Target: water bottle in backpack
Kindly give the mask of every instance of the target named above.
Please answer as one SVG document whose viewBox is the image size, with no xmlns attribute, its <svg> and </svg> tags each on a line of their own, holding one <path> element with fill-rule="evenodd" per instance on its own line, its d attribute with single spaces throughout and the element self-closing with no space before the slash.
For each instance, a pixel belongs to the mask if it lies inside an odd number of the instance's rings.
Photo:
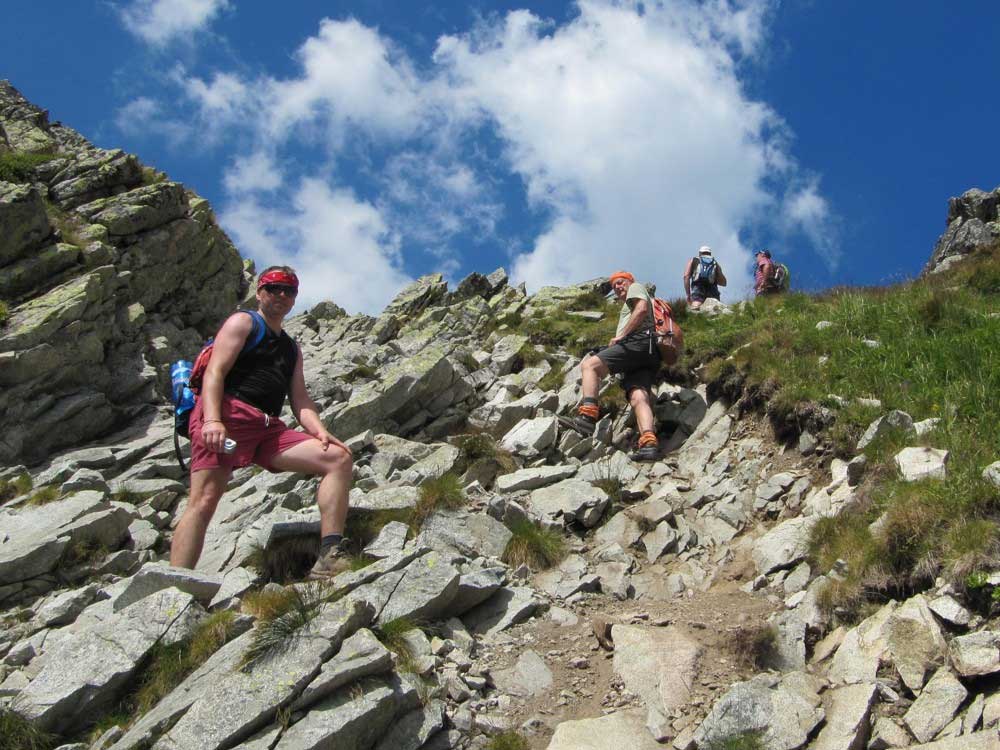
<svg viewBox="0 0 1000 750">
<path fill-rule="evenodd" d="M 195 404 L 195 395 L 189 386 L 193 364 L 186 360 L 179 360 L 173 364 L 170 371 L 172 386 L 172 399 L 174 404 L 175 424 L 175 433 L 187 438 L 191 412 Z"/>
</svg>

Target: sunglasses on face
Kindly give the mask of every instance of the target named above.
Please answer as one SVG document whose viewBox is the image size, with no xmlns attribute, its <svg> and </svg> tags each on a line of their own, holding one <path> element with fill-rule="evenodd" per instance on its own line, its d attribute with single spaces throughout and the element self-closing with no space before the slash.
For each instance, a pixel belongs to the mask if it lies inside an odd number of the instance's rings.
<svg viewBox="0 0 1000 750">
<path fill-rule="evenodd" d="M 291 286 L 278 284 L 265 284 L 262 288 L 271 295 L 276 295 L 281 294 L 292 298 L 296 297 L 298 292 L 297 288 Z"/>
</svg>

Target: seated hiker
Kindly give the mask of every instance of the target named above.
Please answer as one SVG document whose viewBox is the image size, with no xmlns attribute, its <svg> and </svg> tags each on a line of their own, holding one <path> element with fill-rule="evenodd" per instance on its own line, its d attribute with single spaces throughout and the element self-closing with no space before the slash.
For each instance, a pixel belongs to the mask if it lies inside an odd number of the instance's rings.
<svg viewBox="0 0 1000 750">
<path fill-rule="evenodd" d="M 776 267 L 772 260 L 770 251 L 763 249 L 756 252 L 755 257 L 755 280 L 754 291 L 757 296 L 776 293 L 781 291 L 779 285 L 775 283 L 775 275 Z"/>
<path fill-rule="evenodd" d="M 302 357 L 297 345 L 281 326 L 294 305 L 300 282 L 291 267 L 271 266 L 260 275 L 257 286 L 258 311 L 266 326 L 262 340 L 251 349 L 243 348 L 256 323 L 251 314 L 237 311 L 219 329 L 190 421 L 191 456 L 189 501 L 173 535 L 170 562 L 177 567 L 194 568 L 200 557 L 207 528 L 234 469 L 254 463 L 272 472 L 293 471 L 322 476 L 317 492 L 322 537 L 320 555 L 309 578 L 329 578 L 349 567 L 344 553 L 343 534 L 348 508 L 348 495 L 352 479 L 352 457 L 350 449 L 327 431 L 305 386 Z M 287 397 L 303 432 L 290 429 L 278 418 Z M 226 453 L 226 440 L 235 441 L 235 448 Z"/>
<path fill-rule="evenodd" d="M 584 358 L 581 364 L 582 376 L 582 398 L 574 424 L 577 430 L 584 434 L 593 435 L 599 415 L 598 396 L 600 381 L 610 373 L 622 373 L 623 387 L 635 414 L 640 433 L 638 450 L 632 457 L 637 460 L 654 461 L 660 456 L 652 408 L 651 389 L 655 376 L 661 365 L 661 356 L 654 337 L 653 301 L 647 289 L 628 272 L 620 271 L 611 275 L 610 280 L 615 297 L 623 303 L 615 336 L 610 340 L 609 345 Z"/>
<path fill-rule="evenodd" d="M 713 256 L 711 248 L 703 245 L 698 252 L 698 256 L 689 260 L 684 271 L 683 282 L 687 301 L 692 309 L 698 309 L 706 299 L 710 298 L 720 300 L 719 286 L 726 286 L 727 281 L 720 265 Z"/>
</svg>

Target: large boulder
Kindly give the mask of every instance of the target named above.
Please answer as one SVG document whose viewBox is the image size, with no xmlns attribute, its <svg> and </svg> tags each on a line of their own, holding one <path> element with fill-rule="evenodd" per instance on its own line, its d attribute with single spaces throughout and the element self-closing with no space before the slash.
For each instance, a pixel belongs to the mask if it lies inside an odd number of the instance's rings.
<svg viewBox="0 0 1000 750">
<path fill-rule="evenodd" d="M 958 198 L 950 198 L 947 219 L 947 228 L 938 241 L 927 264 L 923 270 L 923 274 L 934 273 L 946 269 L 962 258 L 982 247 L 990 245 L 1000 237 L 1000 187 L 988 193 L 978 189 L 969 190 Z"/>
<path fill-rule="evenodd" d="M 22 257 L 33 247 L 49 236 L 51 232 L 44 202 L 37 189 L 31 185 L 18 185 L 0 181 L 0 267 L 7 266 Z"/>
</svg>

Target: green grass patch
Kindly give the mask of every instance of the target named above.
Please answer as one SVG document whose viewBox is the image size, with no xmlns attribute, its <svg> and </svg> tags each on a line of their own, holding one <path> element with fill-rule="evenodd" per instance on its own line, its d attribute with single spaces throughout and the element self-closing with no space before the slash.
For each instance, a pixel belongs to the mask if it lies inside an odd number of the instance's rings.
<svg viewBox="0 0 1000 750">
<path fill-rule="evenodd" d="M 455 468 L 456 474 L 462 474 L 477 464 L 487 464 L 496 470 L 492 473 L 497 476 L 513 472 L 517 469 L 517 463 L 511 454 L 497 445 L 493 437 L 486 433 L 473 433 L 457 437 L 456 443 L 460 450 L 459 458 Z"/>
<path fill-rule="evenodd" d="M 106 545 L 98 541 L 88 539 L 73 543 L 67 547 L 63 554 L 61 565 L 71 568 L 77 566 L 95 564 L 105 559 L 112 552 Z"/>
<path fill-rule="evenodd" d="M 9 307 L 7 302 L 0 300 L 0 327 L 6 326 L 10 316 L 10 312 Z"/>
<path fill-rule="evenodd" d="M 736 314 L 712 318 L 688 314 L 684 320 L 686 367 L 706 366 L 710 392 L 722 393 L 770 417 L 778 434 L 790 439 L 806 428 L 828 439 L 843 458 L 854 455 L 857 439 L 875 417 L 895 408 L 917 419 L 940 418 L 939 427 L 919 437 L 897 433 L 885 436 L 864 450 L 869 460 L 867 501 L 860 509 L 865 525 L 884 516 L 880 531 L 874 535 L 846 520 L 826 529 L 822 557 L 834 555 L 848 562 L 846 578 L 829 588 L 835 609 L 880 602 L 885 596 L 924 590 L 939 575 L 957 578 L 990 560 L 997 565 L 1000 519 L 1000 493 L 980 476 L 985 466 L 995 460 L 1000 438 L 1000 410 L 991 407 L 1000 391 L 1000 317 L 1000 244 L 968 258 L 950 271 L 882 289 L 837 289 L 815 296 L 793 293 L 750 300 Z M 907 484 L 897 479 L 893 456 L 904 446 L 925 445 L 950 451 L 946 479 Z M 880 399 L 880 411 L 856 403 L 859 396 Z M 844 406 L 828 396 L 832 394 L 844 398 Z M 829 321 L 830 327 L 816 329 L 819 321 Z"/>
<path fill-rule="evenodd" d="M 557 530 L 545 528 L 527 519 L 520 519 L 511 525 L 512 536 L 505 547 L 501 560 L 514 567 L 525 564 L 535 571 L 547 569 L 561 561 L 566 556 L 566 547 L 564 538 Z"/>
<path fill-rule="evenodd" d="M 349 383 L 353 383 L 360 380 L 369 380 L 373 378 L 377 375 L 377 369 L 367 364 L 362 364 L 357 366 L 343 377 L 344 380 Z"/>
<path fill-rule="evenodd" d="M 30 475 L 23 473 L 12 479 L 6 479 L 0 480 L 0 504 L 4 503 L 28 493 L 32 488 L 33 484 Z"/>
<path fill-rule="evenodd" d="M 406 635 L 412 631 L 418 629 L 417 623 L 409 618 L 402 617 L 390 621 L 373 629 L 375 636 L 384 646 L 398 656 L 398 666 L 402 671 L 415 672 L 414 660 L 415 656 Z"/>
<path fill-rule="evenodd" d="M 486 746 L 486 750 L 530 750 L 530 745 L 527 739 L 519 733 L 515 731 L 509 730 L 496 735 L 492 737 Z"/>
<path fill-rule="evenodd" d="M 511 321 L 511 327 L 529 338 L 529 344 L 547 347 L 562 347 L 578 358 L 594 347 L 606 346 L 615 333 L 620 304 L 606 301 L 601 298 L 600 303 L 578 308 L 605 312 L 604 318 L 594 321 L 570 314 L 567 310 L 554 308 L 534 316 Z"/>
<path fill-rule="evenodd" d="M 248 605 L 244 598 L 244 607 L 254 607 L 259 613 L 250 643 L 241 660 L 240 668 L 250 672 L 256 664 L 282 649 L 293 646 L 295 636 L 316 618 L 322 604 L 337 600 L 342 592 L 325 582 L 311 582 L 307 584 L 287 587 L 281 594 L 262 591 L 260 597 L 252 600 Z"/>
<path fill-rule="evenodd" d="M 562 389 L 566 376 L 561 364 L 555 363 L 551 369 L 543 376 L 539 380 L 537 384 L 540 390 L 545 391 L 558 391 Z"/>
<path fill-rule="evenodd" d="M 111 499 L 118 502 L 136 506 L 140 504 L 144 499 L 144 495 L 132 489 L 125 483 L 116 486 L 112 493 Z"/>
<path fill-rule="evenodd" d="M 29 182 L 32 178 L 34 170 L 37 166 L 57 158 L 56 154 L 48 153 L 0 152 L 0 181 L 19 183 Z"/>
<path fill-rule="evenodd" d="M 59 500 L 63 497 L 60 492 L 58 487 L 51 485 L 47 485 L 35 491 L 27 501 L 27 505 L 38 506 L 45 505 Z"/>
<path fill-rule="evenodd" d="M 762 733 L 754 731 L 749 731 L 725 738 L 714 740 L 708 743 L 705 750 L 766 750 L 763 740 Z"/>
<path fill-rule="evenodd" d="M 0 747 L 4 750 L 49 750 L 57 745 L 57 738 L 39 727 L 29 720 L 7 708 L 0 708 Z"/>
<path fill-rule="evenodd" d="M 465 494 L 459 477 L 451 473 L 447 473 L 441 476 L 424 481 L 420 488 L 420 496 L 413 510 L 411 521 L 411 528 L 415 531 L 422 527 L 425 520 L 433 513 L 440 510 L 457 509 L 465 506 L 466 502 Z"/>
</svg>

